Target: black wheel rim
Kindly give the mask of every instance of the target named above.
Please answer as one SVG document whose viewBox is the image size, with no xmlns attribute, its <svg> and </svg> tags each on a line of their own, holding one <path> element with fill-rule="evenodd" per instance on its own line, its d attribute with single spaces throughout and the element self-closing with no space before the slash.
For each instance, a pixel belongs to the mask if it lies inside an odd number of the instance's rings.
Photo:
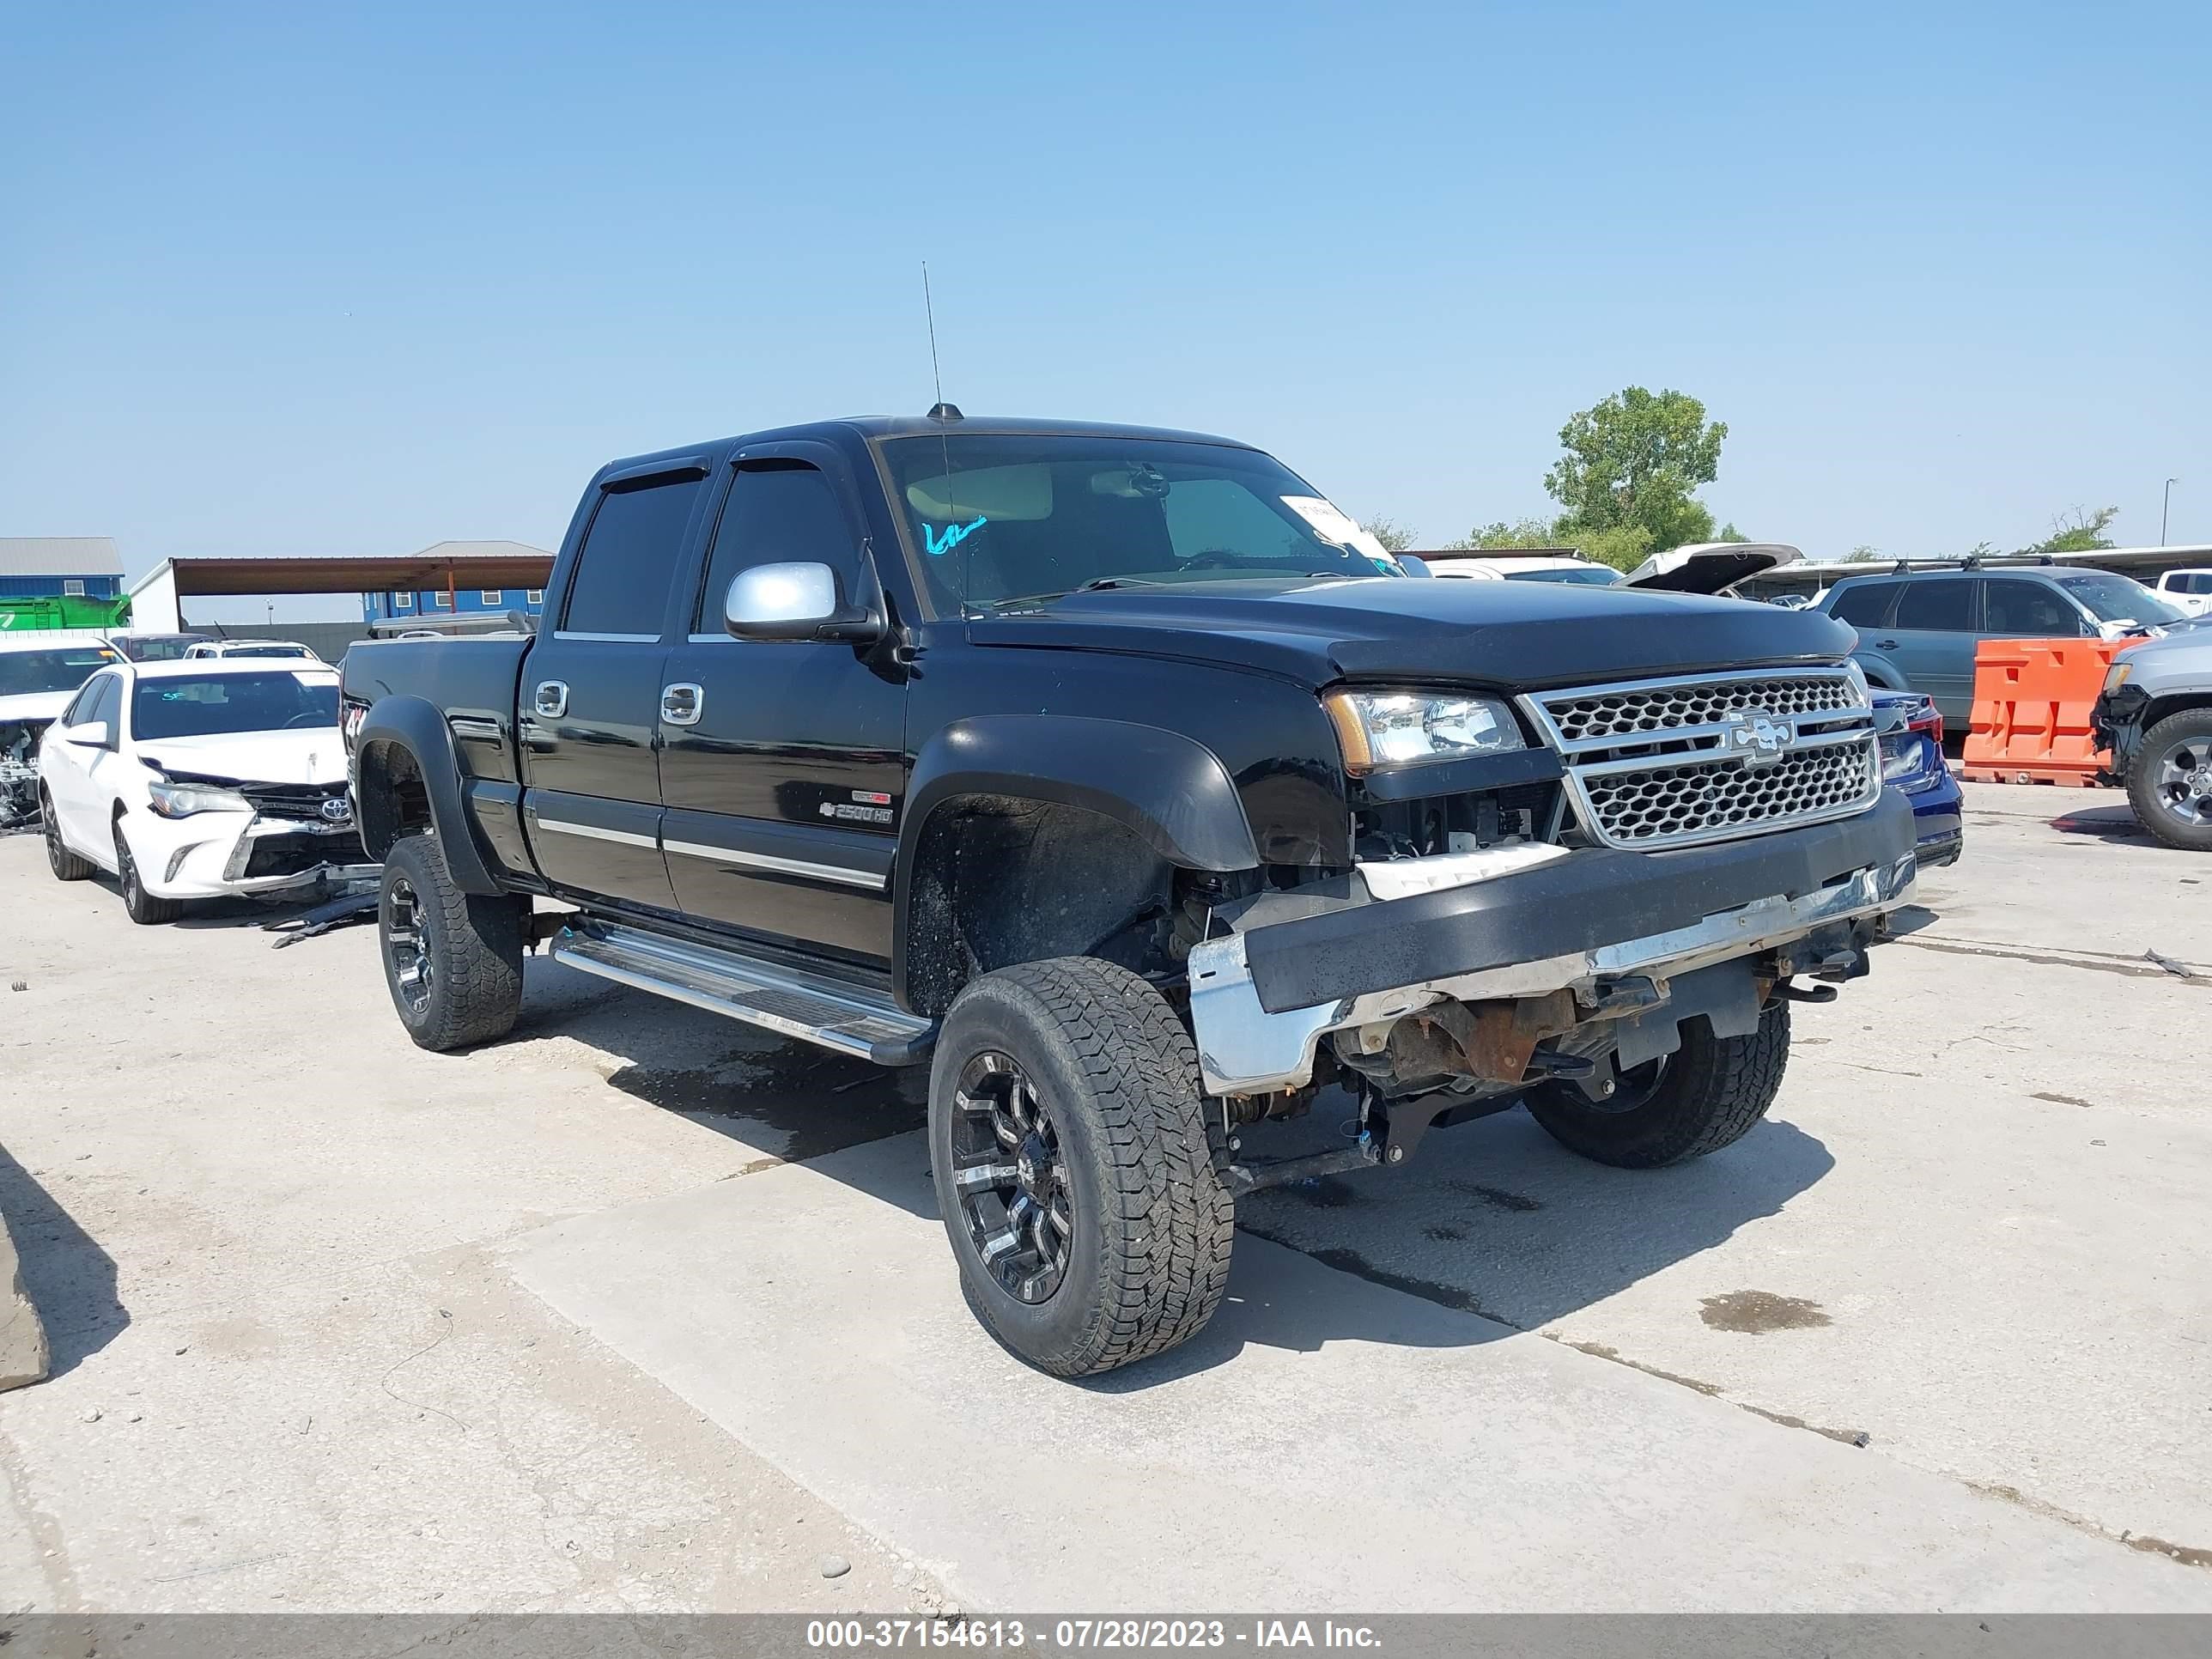
<svg viewBox="0 0 2212 1659">
<path fill-rule="evenodd" d="M 42 802 L 42 829 L 52 869 L 58 876 L 63 872 L 67 852 L 59 835 L 58 822 L 50 800 Z"/>
<path fill-rule="evenodd" d="M 2176 818 L 2194 827 L 2212 827 L 2212 737 L 2189 737 L 2173 744 L 2160 757 L 2155 771 L 2154 789 L 2160 804 Z"/>
<path fill-rule="evenodd" d="M 1023 1304 L 1035 1305 L 1048 1301 L 1064 1281 L 1073 1243 L 1075 1215 L 1058 1128 L 1049 1109 L 1018 1063 L 1000 1051 L 985 1051 L 969 1059 L 959 1075 L 952 1101 L 951 1146 L 952 1183 L 971 1243 L 983 1267 L 1004 1291 Z"/>
<path fill-rule="evenodd" d="M 434 979 L 431 958 L 423 931 L 421 903 L 410 883 L 404 877 L 394 876 L 387 890 L 384 928 L 387 961 L 396 992 L 410 1013 L 419 1018 L 428 1012 L 433 993 Z"/>
<path fill-rule="evenodd" d="M 119 881 L 127 906 L 136 908 L 139 904 L 141 890 L 136 866 L 126 842 L 118 828 L 116 837 Z"/>
</svg>

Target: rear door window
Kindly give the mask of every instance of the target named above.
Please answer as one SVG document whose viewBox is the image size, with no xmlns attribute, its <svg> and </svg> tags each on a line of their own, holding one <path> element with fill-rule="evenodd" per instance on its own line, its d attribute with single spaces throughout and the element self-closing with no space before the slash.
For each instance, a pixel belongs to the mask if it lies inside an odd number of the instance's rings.
<svg viewBox="0 0 2212 1659">
<path fill-rule="evenodd" d="M 605 491 L 579 552 L 560 626 L 562 633 L 657 641 L 660 635 L 671 588 L 702 480 L 696 473 L 673 477 L 664 476 Z"/>
<path fill-rule="evenodd" d="M 2085 630 L 2078 611 L 2045 584 L 2020 579 L 1990 578 L 1984 581 L 1985 633 L 1991 635 L 2038 638 L 2080 637 Z"/>
<path fill-rule="evenodd" d="M 1829 611 L 1835 618 L 1861 628 L 1879 627 L 1901 583 L 1893 581 L 1852 582 L 1840 588 Z"/>
<path fill-rule="evenodd" d="M 1972 601 L 1974 583 L 1966 580 L 1947 580 L 1906 582 L 1892 626 L 1894 629 L 1955 632 L 1970 631 L 1972 626 Z"/>
</svg>

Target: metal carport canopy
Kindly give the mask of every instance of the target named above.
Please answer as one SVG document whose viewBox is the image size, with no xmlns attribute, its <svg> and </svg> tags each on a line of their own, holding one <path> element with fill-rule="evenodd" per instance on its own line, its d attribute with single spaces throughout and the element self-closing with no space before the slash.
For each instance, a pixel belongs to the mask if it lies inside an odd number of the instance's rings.
<svg viewBox="0 0 2212 1659">
<path fill-rule="evenodd" d="M 543 589 L 554 563 L 551 555 L 494 555 L 478 553 L 434 558 L 424 555 L 362 556 L 183 557 L 168 561 L 178 596 L 445 591 L 450 589 Z"/>
</svg>

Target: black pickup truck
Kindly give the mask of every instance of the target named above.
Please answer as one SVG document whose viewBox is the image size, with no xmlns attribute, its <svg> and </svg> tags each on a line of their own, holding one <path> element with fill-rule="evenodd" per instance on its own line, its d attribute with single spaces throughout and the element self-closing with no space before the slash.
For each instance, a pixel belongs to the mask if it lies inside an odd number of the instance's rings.
<svg viewBox="0 0 2212 1659">
<path fill-rule="evenodd" d="M 1391 556 L 1274 459 L 1231 441 L 1148 428 L 970 419 L 942 404 L 927 416 L 801 425 L 615 463 L 592 479 L 562 544 L 535 636 L 357 646 L 343 662 L 343 714 L 363 839 L 384 865 L 380 951 L 395 1006 L 416 1042 L 441 1050 L 500 1037 L 518 1015 L 525 952 L 890 1066 L 932 1062 L 928 1131 L 937 1195 L 970 1307 L 1007 1348 L 1052 1373 L 1087 1375 L 1165 1350 L 1200 1329 L 1223 1295 L 1240 1192 L 1407 1157 L 1428 1129 L 1522 1104 L 1566 1147 L 1610 1164 L 1649 1168 L 1717 1150 L 1747 1132 L 1775 1097 L 1788 1054 L 1790 1008 L 1856 975 L 1916 878 L 1910 806 L 1882 784 L 1873 717 L 1848 629 L 1824 616 L 1719 599 L 1531 581 L 1443 580 Z M 1334 1089 L 1347 1127 L 1336 1150 L 1266 1161 L 1245 1150 L 1253 1125 L 1302 1113 Z"/>
</svg>

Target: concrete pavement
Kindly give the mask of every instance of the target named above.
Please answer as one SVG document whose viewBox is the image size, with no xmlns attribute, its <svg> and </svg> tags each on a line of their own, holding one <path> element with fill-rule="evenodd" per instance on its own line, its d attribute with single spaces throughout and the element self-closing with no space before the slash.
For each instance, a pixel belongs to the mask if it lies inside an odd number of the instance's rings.
<svg viewBox="0 0 2212 1659">
<path fill-rule="evenodd" d="M 878 1074 L 533 962 L 523 1025 L 511 1042 L 464 1057 L 420 1054 L 391 1017 L 366 929 L 273 951 L 242 908 L 137 930 L 104 884 L 53 884 L 32 838 L 0 841 L 0 981 L 24 980 L 0 1027 L 0 1190 L 55 1348 L 52 1381 L 0 1397 L 0 1597 L 16 1608 L 803 1609 L 1089 1601 L 1363 1606 L 1670 1607 L 2212 1607 L 2212 1298 L 2203 1273 L 2212 1137 L 2191 1070 L 2212 983 L 2143 960 L 2212 969 L 2212 866 L 2132 836 L 2112 793 L 1970 787 L 1967 862 L 1926 882 L 1923 925 L 1832 1007 L 1800 1009 L 1797 1054 L 1771 1119 L 1735 1148 L 1684 1170 L 1627 1176 L 1569 1158 L 1518 1113 L 1432 1135 L 1409 1170 L 1325 1182 L 1245 1206 L 1232 1305 L 1190 1349 L 1087 1389 L 1047 1382 L 1009 1364 L 966 1320 L 921 1181 L 917 1079 Z"/>
</svg>

